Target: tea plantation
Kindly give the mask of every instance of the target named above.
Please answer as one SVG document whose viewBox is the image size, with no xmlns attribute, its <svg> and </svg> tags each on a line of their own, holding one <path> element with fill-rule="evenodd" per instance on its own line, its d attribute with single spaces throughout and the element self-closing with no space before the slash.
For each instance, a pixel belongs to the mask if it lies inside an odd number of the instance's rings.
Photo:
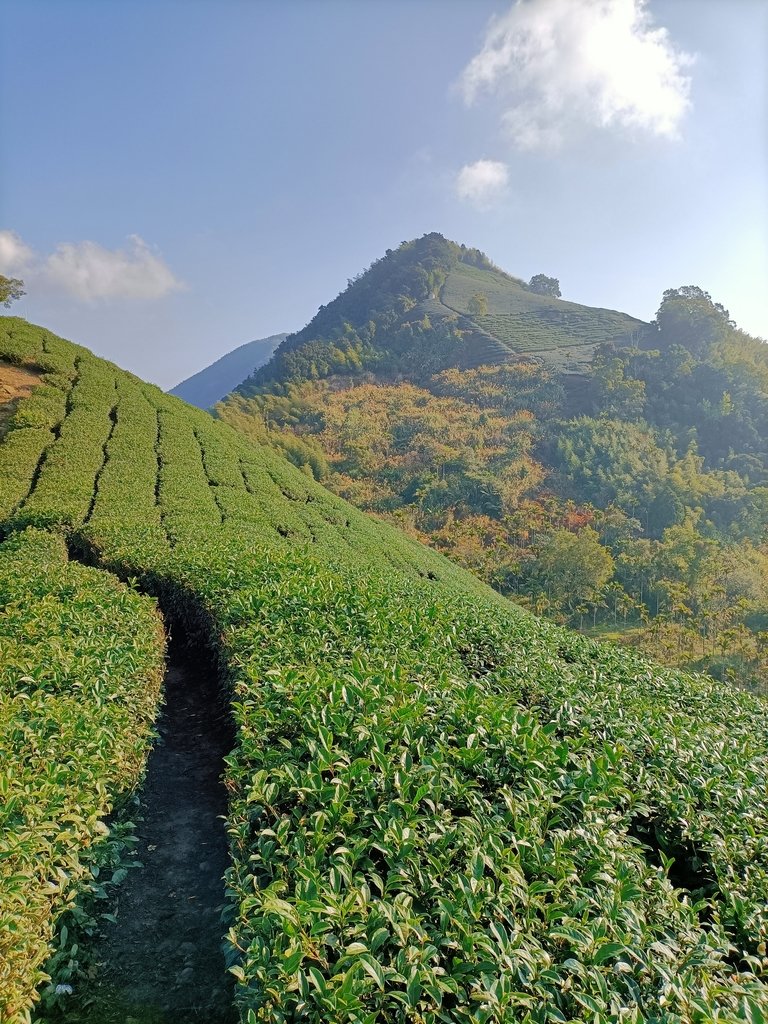
<svg viewBox="0 0 768 1024">
<path fill-rule="evenodd" d="M 294 468 L 205 415 L 79 348 L 15 318 L 0 318 L 0 358 L 42 372 L 44 383 L 19 404 L 0 446 L 0 795 L 0 1020 L 18 1024 L 28 1019 L 52 927 L 97 860 L 105 815 L 136 785 L 156 710 L 164 646 L 154 598 L 167 618 L 202 632 L 217 657 L 238 735 L 227 765 L 230 794 L 227 951 L 243 1022 L 656 1022 L 763 1021 L 768 1019 L 768 715 L 764 703 L 717 683 L 663 670 L 624 650 L 601 646 L 523 613 L 435 554 L 354 510 Z"/>
</svg>

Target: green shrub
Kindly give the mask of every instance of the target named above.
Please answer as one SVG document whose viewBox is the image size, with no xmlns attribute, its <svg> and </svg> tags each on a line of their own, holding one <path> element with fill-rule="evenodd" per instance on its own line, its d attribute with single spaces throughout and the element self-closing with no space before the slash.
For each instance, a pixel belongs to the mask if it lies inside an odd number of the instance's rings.
<svg viewBox="0 0 768 1024">
<path fill-rule="evenodd" d="M 0 832 L 0 1019 L 9 1024 L 24 1021 L 36 987 L 42 979 L 54 923 L 88 880 L 93 848 L 110 836 L 103 818 L 140 780 L 157 709 L 164 656 L 164 637 L 154 603 L 127 588 L 109 574 L 68 562 L 63 540 L 47 533 L 27 529 L 0 545 Z"/>
</svg>

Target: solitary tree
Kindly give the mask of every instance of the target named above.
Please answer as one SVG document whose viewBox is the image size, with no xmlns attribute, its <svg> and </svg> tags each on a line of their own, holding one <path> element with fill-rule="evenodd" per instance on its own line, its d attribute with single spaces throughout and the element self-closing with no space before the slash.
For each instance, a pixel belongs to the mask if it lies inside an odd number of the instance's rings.
<svg viewBox="0 0 768 1024">
<path fill-rule="evenodd" d="M 583 604 L 593 604 L 598 600 L 601 592 L 614 574 L 614 564 L 611 553 L 600 543 L 598 533 L 589 526 L 576 534 L 560 528 L 552 531 L 541 546 L 536 564 L 535 574 L 540 585 L 553 605 L 572 614 Z"/>
<path fill-rule="evenodd" d="M 481 292 L 475 292 L 470 298 L 468 304 L 468 310 L 471 315 L 477 315 L 482 316 L 488 314 L 488 299 L 486 294 Z"/>
<path fill-rule="evenodd" d="M 23 287 L 23 281 L 19 279 L 10 278 L 0 275 L 0 304 L 8 308 L 14 300 L 18 299 L 25 294 Z"/>
<path fill-rule="evenodd" d="M 528 285 L 528 289 L 537 294 L 546 295 L 554 297 L 560 297 L 561 293 L 558 279 L 542 274 L 537 274 L 531 278 Z"/>
<path fill-rule="evenodd" d="M 697 357 L 705 356 L 712 346 L 725 338 L 729 329 L 735 326 L 727 309 L 712 300 L 710 294 L 699 287 L 691 285 L 665 291 L 655 319 L 663 342 L 667 347 L 673 344 L 681 345 Z"/>
</svg>

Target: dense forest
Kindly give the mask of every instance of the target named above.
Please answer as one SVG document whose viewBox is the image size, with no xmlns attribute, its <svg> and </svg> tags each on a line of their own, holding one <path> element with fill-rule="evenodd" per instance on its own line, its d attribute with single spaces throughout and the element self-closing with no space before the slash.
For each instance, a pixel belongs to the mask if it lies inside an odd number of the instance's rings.
<svg viewBox="0 0 768 1024">
<path fill-rule="evenodd" d="M 727 310 L 696 285 L 667 290 L 651 325 L 619 313 L 562 301 L 558 280 L 537 274 L 528 284 L 503 272 L 482 254 L 433 234 L 390 251 L 278 349 L 273 359 L 216 409 L 221 417 L 254 439 L 271 443 L 301 468 L 359 506 L 398 523 L 530 608 L 583 630 L 624 639 L 673 664 L 692 666 L 749 686 L 765 688 L 768 672 L 768 346 L 738 330 Z"/>
</svg>

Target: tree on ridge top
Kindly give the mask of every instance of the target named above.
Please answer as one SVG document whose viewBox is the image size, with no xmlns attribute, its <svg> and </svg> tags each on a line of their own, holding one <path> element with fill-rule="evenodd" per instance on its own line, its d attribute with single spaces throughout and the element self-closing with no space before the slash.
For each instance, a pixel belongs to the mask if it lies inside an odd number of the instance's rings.
<svg viewBox="0 0 768 1024">
<path fill-rule="evenodd" d="M 10 306 L 12 302 L 18 299 L 25 294 L 23 286 L 23 280 L 6 277 L 0 273 L 0 304 L 6 307 Z"/>
<path fill-rule="evenodd" d="M 535 294 L 546 295 L 553 297 L 561 297 L 560 287 L 558 279 L 544 274 L 539 274 L 532 276 L 528 284 L 528 289 Z"/>
</svg>

